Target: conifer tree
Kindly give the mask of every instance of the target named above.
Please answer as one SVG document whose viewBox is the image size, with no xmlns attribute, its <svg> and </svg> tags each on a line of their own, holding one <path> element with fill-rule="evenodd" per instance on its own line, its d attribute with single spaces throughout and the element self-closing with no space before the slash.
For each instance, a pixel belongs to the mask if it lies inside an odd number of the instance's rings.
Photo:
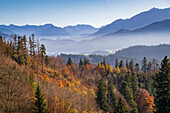
<svg viewBox="0 0 170 113">
<path fill-rule="evenodd" d="M 83 64 L 83 62 L 81 58 L 80 59 L 79 66 L 80 68 Z"/>
<path fill-rule="evenodd" d="M 170 65 L 169 60 L 166 55 L 164 59 L 163 59 L 161 63 L 161 67 L 158 73 L 158 74 L 155 75 L 155 83 L 156 93 L 155 91 L 156 95 L 156 103 L 155 105 L 156 109 L 156 113 L 168 113 L 170 110 L 170 85 L 169 87 L 170 83 L 168 76 L 169 78 L 170 76 Z"/>
<path fill-rule="evenodd" d="M 119 68 L 122 68 L 124 66 L 123 61 L 124 60 L 120 60 Z"/>
<path fill-rule="evenodd" d="M 116 106 L 116 99 L 113 89 L 114 91 L 114 87 L 112 82 L 110 80 L 108 84 L 108 89 L 107 100 L 109 107 L 109 113 L 113 113 L 114 110 Z"/>
<path fill-rule="evenodd" d="M 129 63 L 129 68 L 133 73 L 134 62 L 133 64 L 133 59 L 131 59 L 131 61 Z"/>
<path fill-rule="evenodd" d="M 48 66 L 50 62 L 50 60 L 47 54 L 45 57 L 45 62 L 46 66 Z"/>
<path fill-rule="evenodd" d="M 100 108 L 101 109 L 105 111 L 105 112 L 109 111 L 107 101 L 106 89 L 107 91 L 105 83 L 103 79 L 100 79 L 98 85 L 97 86 L 97 90 L 96 97 L 97 95 L 96 100 L 96 101 L 98 105 Z"/>
<path fill-rule="evenodd" d="M 130 89 L 127 82 L 123 81 L 122 83 L 121 92 L 125 98 L 132 108 L 135 108 L 137 106 L 133 99 L 133 95 L 131 87 Z"/>
<path fill-rule="evenodd" d="M 67 66 L 71 66 L 72 62 L 71 58 L 69 56 L 69 58 L 67 62 Z"/>
<path fill-rule="evenodd" d="M 135 70 L 138 75 L 139 69 L 140 71 L 139 65 L 137 62 L 135 65 Z"/>
<path fill-rule="evenodd" d="M 44 45 L 42 43 L 40 49 L 41 55 L 42 67 L 42 74 L 43 72 L 43 66 L 44 62 L 43 64 L 44 60 L 44 56 L 46 53 L 46 49 Z"/>
<path fill-rule="evenodd" d="M 147 70 L 147 60 L 145 56 L 142 61 L 142 72 L 143 70 L 145 74 Z"/>
<path fill-rule="evenodd" d="M 35 97 L 36 99 L 34 105 L 34 113 L 48 113 L 48 111 L 46 107 L 46 103 L 44 97 L 44 96 L 41 91 L 39 84 L 38 85 L 35 93 Z"/>
<path fill-rule="evenodd" d="M 135 73 L 133 73 L 132 76 L 132 80 L 131 84 L 132 82 L 131 86 L 133 90 L 133 95 L 134 93 L 138 88 L 138 79 Z"/>
<path fill-rule="evenodd" d="M 118 66 L 118 59 L 116 59 L 115 64 L 116 69 Z"/>
<path fill-rule="evenodd" d="M 121 99 L 120 97 L 115 110 L 114 113 L 128 113 L 129 109 L 128 111 L 128 108 L 126 108 L 125 104 L 122 98 Z"/>
<path fill-rule="evenodd" d="M 32 44 L 32 53 L 35 58 L 35 51 L 36 45 L 35 41 L 34 34 L 32 34 L 32 42 L 31 40 Z"/>
<path fill-rule="evenodd" d="M 127 70 L 129 68 L 128 61 L 129 60 L 126 60 L 126 64 Z"/>
</svg>

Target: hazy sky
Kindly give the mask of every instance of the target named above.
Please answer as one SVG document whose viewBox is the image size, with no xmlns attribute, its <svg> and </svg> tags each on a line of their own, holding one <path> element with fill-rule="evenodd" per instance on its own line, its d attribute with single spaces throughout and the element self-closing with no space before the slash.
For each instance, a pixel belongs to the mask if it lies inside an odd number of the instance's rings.
<svg viewBox="0 0 170 113">
<path fill-rule="evenodd" d="M 39 24 L 51 23 L 57 26 L 61 26 L 61 27 L 69 25 L 84 24 L 90 24 L 96 27 L 99 27 L 103 25 L 108 24 L 117 19 L 121 18 L 125 19 L 130 17 L 140 12 L 148 10 L 153 7 L 161 8 L 165 8 L 170 7 L 170 0 L 0 0 L 0 24 L 15 24 L 19 25 L 30 24 L 41 25 Z"/>
</svg>

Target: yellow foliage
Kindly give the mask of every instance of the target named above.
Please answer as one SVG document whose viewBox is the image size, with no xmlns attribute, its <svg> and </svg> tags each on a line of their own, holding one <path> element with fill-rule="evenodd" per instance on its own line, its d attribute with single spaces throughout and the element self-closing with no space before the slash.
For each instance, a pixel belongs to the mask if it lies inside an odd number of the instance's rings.
<svg viewBox="0 0 170 113">
<path fill-rule="evenodd" d="M 117 69 L 116 73 L 119 74 L 120 74 L 120 68 L 118 66 Z"/>
<path fill-rule="evenodd" d="M 74 91 L 78 93 L 80 91 L 76 88 L 74 88 Z"/>
<path fill-rule="evenodd" d="M 91 95 L 95 95 L 94 90 L 92 89 L 90 89 L 89 92 Z"/>
<path fill-rule="evenodd" d="M 117 69 L 114 65 L 113 71 L 116 72 L 117 70 Z"/>
<path fill-rule="evenodd" d="M 71 87 L 71 85 L 68 81 L 67 86 L 70 87 Z"/>
<path fill-rule="evenodd" d="M 74 109 L 70 112 L 73 113 L 78 113 L 77 109 Z"/>
<path fill-rule="evenodd" d="M 63 86 L 63 84 L 61 83 L 59 83 L 59 87 L 62 88 Z"/>
<path fill-rule="evenodd" d="M 83 91 L 82 94 L 83 96 L 87 96 L 87 92 L 85 91 Z"/>
<path fill-rule="evenodd" d="M 87 113 L 87 111 L 82 111 L 82 113 Z"/>
</svg>

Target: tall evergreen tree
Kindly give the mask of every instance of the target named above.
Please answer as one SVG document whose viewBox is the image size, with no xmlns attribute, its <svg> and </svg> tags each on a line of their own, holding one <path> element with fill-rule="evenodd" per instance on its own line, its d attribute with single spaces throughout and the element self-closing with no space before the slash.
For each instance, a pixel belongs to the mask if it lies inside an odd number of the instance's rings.
<svg viewBox="0 0 170 113">
<path fill-rule="evenodd" d="M 38 85 L 35 93 L 35 97 L 36 99 L 34 105 L 34 113 L 48 113 L 48 111 L 46 107 L 46 103 L 44 99 L 44 97 L 41 91 L 39 84 Z"/>
<path fill-rule="evenodd" d="M 116 99 L 113 89 L 114 91 L 114 87 L 112 82 L 110 80 L 108 84 L 108 89 L 107 100 L 109 107 L 109 113 L 113 113 L 114 110 L 116 106 Z"/>
<path fill-rule="evenodd" d="M 170 77 L 170 68 L 169 64 L 170 65 L 169 60 L 166 55 L 165 57 L 162 61 L 161 63 L 161 67 L 158 73 L 158 74 L 155 75 L 155 83 L 156 93 L 155 91 L 156 95 L 156 103 L 155 105 L 156 109 L 156 113 L 168 113 L 170 110 L 170 86 L 169 88 L 170 82 L 168 76 Z"/>
<path fill-rule="evenodd" d="M 145 56 L 142 61 L 142 72 L 143 70 L 146 74 L 147 68 L 147 60 Z"/>
<path fill-rule="evenodd" d="M 116 69 L 117 68 L 119 64 L 118 63 L 118 59 L 116 59 L 115 64 Z"/>
<path fill-rule="evenodd" d="M 119 68 L 122 68 L 124 65 L 123 60 L 120 60 Z"/>
<path fill-rule="evenodd" d="M 67 66 L 71 66 L 72 62 L 71 58 L 69 56 L 69 58 L 67 62 Z"/>
<path fill-rule="evenodd" d="M 114 113 L 128 113 L 129 110 L 128 109 L 125 105 L 125 104 L 122 98 L 121 99 L 120 97 L 115 110 Z"/>
<path fill-rule="evenodd" d="M 96 97 L 97 95 L 96 100 L 96 101 L 98 105 L 100 108 L 101 109 L 105 111 L 105 112 L 109 111 L 107 101 L 106 89 L 107 91 L 105 83 L 103 79 L 100 79 L 98 85 L 97 86 L 97 90 Z"/>
<path fill-rule="evenodd" d="M 47 54 L 45 57 L 45 62 L 46 66 L 48 66 L 50 62 L 50 60 Z"/>
<path fill-rule="evenodd" d="M 129 68 L 132 72 L 133 71 L 134 63 L 132 58 L 131 61 L 129 63 Z"/>
<path fill-rule="evenodd" d="M 127 82 L 123 81 L 122 83 L 121 92 L 125 98 L 132 108 L 135 108 L 137 106 L 133 99 L 133 95 L 131 87 L 130 89 Z"/>
<path fill-rule="evenodd" d="M 126 64 L 127 70 L 129 68 L 128 61 L 129 60 L 126 60 Z"/>
<path fill-rule="evenodd" d="M 83 64 L 83 62 L 81 58 L 80 57 L 79 66 L 80 68 Z"/>
<path fill-rule="evenodd" d="M 132 76 L 132 82 L 131 83 L 133 84 L 131 84 L 133 91 L 133 95 L 134 93 L 138 88 L 138 79 L 135 73 L 133 73 Z"/>
<path fill-rule="evenodd" d="M 44 45 L 42 43 L 40 49 L 41 55 L 42 67 L 42 74 L 43 72 L 43 66 L 44 62 L 43 64 L 44 60 L 44 56 L 46 53 L 46 49 Z"/>
</svg>

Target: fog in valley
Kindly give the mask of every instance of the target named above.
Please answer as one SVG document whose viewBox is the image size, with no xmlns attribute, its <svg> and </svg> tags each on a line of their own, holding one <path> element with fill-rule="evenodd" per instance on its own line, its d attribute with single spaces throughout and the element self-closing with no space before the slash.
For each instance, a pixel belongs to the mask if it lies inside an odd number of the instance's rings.
<svg viewBox="0 0 170 113">
<path fill-rule="evenodd" d="M 47 54 L 50 55 L 57 55 L 61 53 L 72 54 L 86 54 L 90 53 L 94 51 L 104 51 L 113 50 L 113 52 L 117 50 L 118 50 L 129 47 L 129 46 L 140 45 L 153 45 L 166 44 L 170 44 L 170 34 L 168 33 L 151 33 L 142 35 L 141 34 L 135 35 L 126 35 L 107 37 L 81 37 L 77 38 L 69 37 L 39 37 L 41 43 L 45 44 L 47 50 Z"/>
</svg>

